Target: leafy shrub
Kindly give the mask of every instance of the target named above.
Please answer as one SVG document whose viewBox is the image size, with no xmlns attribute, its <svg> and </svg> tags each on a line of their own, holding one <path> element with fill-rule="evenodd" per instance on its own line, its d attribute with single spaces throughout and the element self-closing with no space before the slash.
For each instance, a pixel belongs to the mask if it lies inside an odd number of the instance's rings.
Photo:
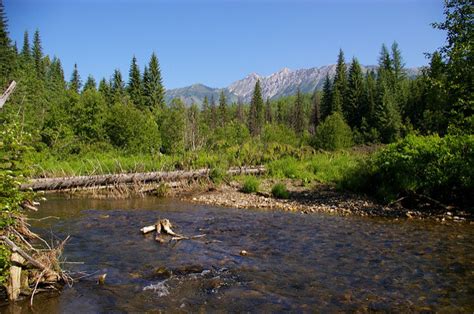
<svg viewBox="0 0 474 314">
<path fill-rule="evenodd" d="M 353 142 L 352 137 L 352 133 L 350 128 L 340 113 L 336 112 L 329 116 L 317 127 L 313 143 L 314 147 L 330 151 L 350 147 Z"/>
<path fill-rule="evenodd" d="M 260 182 L 259 181 L 256 177 L 252 176 L 249 176 L 245 178 L 241 191 L 245 193 L 254 193 L 258 191 Z"/>
<path fill-rule="evenodd" d="M 224 179 L 226 175 L 226 171 L 221 168 L 217 167 L 215 167 L 211 169 L 209 173 L 209 177 L 213 183 L 214 182 L 216 184 L 220 184 Z"/>
<path fill-rule="evenodd" d="M 305 166 L 305 164 L 303 161 L 299 161 L 292 157 L 287 157 L 279 160 L 276 160 L 272 162 L 268 163 L 267 168 L 268 166 L 268 172 L 270 176 L 280 178 L 301 179 L 305 181 L 309 181 L 313 176 L 308 170 Z"/>
<path fill-rule="evenodd" d="M 286 199 L 289 197 L 289 193 L 286 187 L 283 183 L 278 183 L 273 186 L 271 191 L 273 196 L 277 198 Z"/>
<path fill-rule="evenodd" d="M 340 186 L 372 194 L 384 201 L 390 201 L 408 192 L 413 192 L 426 195 L 445 202 L 458 204 L 472 207 L 474 191 L 474 135 L 440 137 L 436 135 L 426 137 L 410 135 L 400 142 L 389 145 L 374 155 L 370 160 L 360 163 L 358 167 L 344 177 Z"/>
</svg>

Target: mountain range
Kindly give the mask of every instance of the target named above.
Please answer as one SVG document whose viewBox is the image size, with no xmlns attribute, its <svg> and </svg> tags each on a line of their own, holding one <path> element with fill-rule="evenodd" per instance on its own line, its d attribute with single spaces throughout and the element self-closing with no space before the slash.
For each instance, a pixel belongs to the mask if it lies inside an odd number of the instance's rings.
<svg viewBox="0 0 474 314">
<path fill-rule="evenodd" d="M 246 103 L 250 102 L 255 85 L 259 79 L 262 89 L 262 95 L 264 99 L 276 99 L 285 96 L 296 94 L 298 87 L 304 93 L 311 93 L 316 89 L 322 89 L 326 75 L 333 79 L 336 71 L 336 64 L 330 65 L 305 69 L 292 70 L 285 68 L 268 76 L 262 76 L 256 73 L 252 73 L 240 80 L 234 82 L 227 87 L 223 88 L 214 88 L 206 86 L 202 84 L 194 84 L 183 88 L 171 89 L 166 91 L 166 99 L 168 103 L 174 98 L 179 98 L 189 105 L 193 103 L 201 105 L 206 95 L 210 101 L 212 97 L 217 103 L 222 90 L 226 97 L 228 103 L 237 102 L 239 99 Z M 415 77 L 419 72 L 421 68 L 408 68 L 406 70 L 408 77 Z M 363 72 L 378 68 L 375 66 L 362 66 Z"/>
</svg>

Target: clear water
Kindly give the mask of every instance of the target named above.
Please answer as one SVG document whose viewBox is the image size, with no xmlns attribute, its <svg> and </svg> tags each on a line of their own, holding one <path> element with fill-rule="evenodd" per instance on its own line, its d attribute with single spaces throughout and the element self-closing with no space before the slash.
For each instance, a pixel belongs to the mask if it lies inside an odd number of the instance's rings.
<svg viewBox="0 0 474 314">
<path fill-rule="evenodd" d="M 442 225 L 434 222 L 317 215 L 307 215 L 277 211 L 243 210 L 196 205 L 178 201 L 149 198 L 120 200 L 62 199 L 57 198 L 46 201 L 32 218 L 56 216 L 61 218 L 38 221 L 31 221 L 33 229 L 49 240 L 71 236 L 64 252 L 65 261 L 85 263 L 63 265 L 72 271 L 83 271 L 95 274 L 58 293 L 41 294 L 36 297 L 34 307 L 30 309 L 28 300 L 13 305 L 0 307 L 1 312 L 24 313 L 31 312 L 48 313 L 67 312 L 74 313 L 167 311 L 204 312 L 359 311 L 429 311 L 474 312 L 474 226 L 467 224 Z M 153 224 L 158 218 L 168 218 L 175 226 L 175 231 L 187 235 L 207 234 L 204 238 L 164 244 L 156 243 L 153 234 L 144 236 L 138 231 L 142 226 Z M 105 285 L 97 285 L 97 276 L 107 272 Z M 239 255 L 242 250 L 248 251 L 247 257 Z"/>
</svg>

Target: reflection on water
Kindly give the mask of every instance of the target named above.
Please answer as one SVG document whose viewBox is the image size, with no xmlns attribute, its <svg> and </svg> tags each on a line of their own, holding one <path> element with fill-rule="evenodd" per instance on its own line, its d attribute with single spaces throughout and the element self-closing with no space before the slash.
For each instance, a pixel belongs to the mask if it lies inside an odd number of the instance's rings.
<svg viewBox="0 0 474 314">
<path fill-rule="evenodd" d="M 153 198 L 122 200 L 57 199 L 47 201 L 32 218 L 55 216 L 60 218 L 32 222 L 33 228 L 48 240 L 72 235 L 64 253 L 66 260 L 85 264 L 64 264 L 66 268 L 76 271 L 107 273 L 106 285 L 96 285 L 97 276 L 87 278 L 58 294 L 45 294 L 36 296 L 34 310 L 41 313 L 70 312 L 129 312 L 162 310 L 185 311 L 250 311 L 254 312 L 295 311 L 410 311 L 429 310 L 474 312 L 474 225 L 444 225 L 430 222 L 402 221 L 321 215 L 305 215 L 276 211 L 241 210 L 211 207 Z M 176 232 L 188 235 L 207 234 L 203 239 L 182 241 L 172 244 L 157 244 L 152 234 L 143 236 L 138 229 L 155 222 L 158 218 L 167 218 L 174 223 Z M 31 312 L 26 301 L 13 306 L 0 308 L 2 312 Z M 247 256 L 240 256 L 241 249 L 250 252 Z"/>
</svg>

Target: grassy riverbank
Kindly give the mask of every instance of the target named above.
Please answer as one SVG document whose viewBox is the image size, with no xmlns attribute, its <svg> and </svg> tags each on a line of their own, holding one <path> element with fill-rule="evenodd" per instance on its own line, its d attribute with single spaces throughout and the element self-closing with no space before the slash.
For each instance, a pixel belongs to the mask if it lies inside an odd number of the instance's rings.
<svg viewBox="0 0 474 314">
<path fill-rule="evenodd" d="M 229 157 L 229 153 L 213 153 L 199 152 L 180 155 L 130 155 L 120 152 L 110 152 L 71 156 L 63 160 L 50 155 L 33 155 L 32 177 L 51 177 L 124 173 L 159 171 L 187 170 L 203 168 L 220 169 L 226 169 L 233 166 L 243 166 L 243 161 L 236 158 Z M 327 183 L 336 183 L 341 180 L 348 171 L 354 170 L 359 162 L 368 158 L 369 154 L 365 152 L 355 151 L 321 152 L 310 150 L 298 157 L 290 153 L 275 157 L 265 156 L 265 153 L 249 158 L 255 161 L 245 165 L 265 165 L 268 170 L 266 177 L 275 178 L 301 179 L 306 183 L 316 182 Z"/>
</svg>

